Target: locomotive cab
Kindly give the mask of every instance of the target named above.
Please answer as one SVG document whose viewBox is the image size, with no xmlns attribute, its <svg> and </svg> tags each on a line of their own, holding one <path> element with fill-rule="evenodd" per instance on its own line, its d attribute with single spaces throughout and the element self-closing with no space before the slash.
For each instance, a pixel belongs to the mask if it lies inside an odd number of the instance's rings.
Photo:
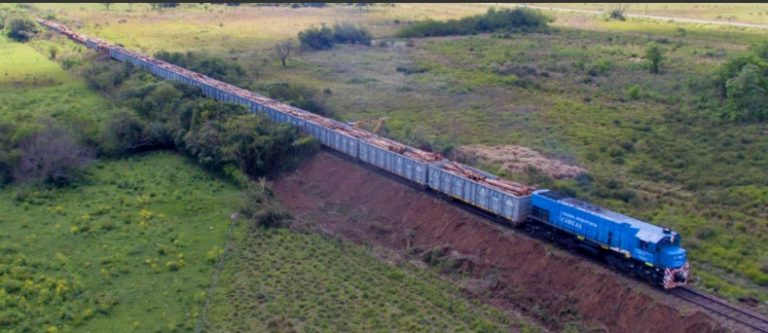
<svg viewBox="0 0 768 333">
<path fill-rule="evenodd" d="M 687 254 L 686 250 L 680 247 L 680 236 L 666 228 L 664 230 L 665 236 L 657 243 L 658 261 L 660 267 L 664 269 L 663 287 L 667 289 L 685 285 L 689 278 L 689 265 L 687 259 Z"/>
</svg>

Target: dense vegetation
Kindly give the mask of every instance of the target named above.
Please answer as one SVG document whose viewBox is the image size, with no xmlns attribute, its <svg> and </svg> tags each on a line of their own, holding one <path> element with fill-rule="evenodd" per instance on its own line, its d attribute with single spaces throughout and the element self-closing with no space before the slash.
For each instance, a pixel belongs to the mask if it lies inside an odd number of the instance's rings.
<svg viewBox="0 0 768 333">
<path fill-rule="evenodd" d="M 719 87 L 720 97 L 726 99 L 726 106 L 723 110 L 722 117 L 729 120 L 742 121 L 755 121 L 764 122 L 768 121 L 768 42 L 762 42 L 751 47 L 748 53 L 730 59 L 719 67 L 715 75 L 715 84 Z"/>
<path fill-rule="evenodd" d="M 485 14 L 468 17 L 460 19 L 452 19 L 444 21 L 427 20 L 413 23 L 413 24 L 402 29 L 398 34 L 401 37 L 423 37 L 457 35 L 465 35 L 501 31 L 534 31 L 546 28 L 551 19 L 545 16 L 540 12 L 525 8 L 507 9 L 508 8 L 497 10 L 491 7 Z"/>
<path fill-rule="evenodd" d="M 29 184 L 41 184 L 68 185 L 79 179 L 85 167 L 89 165 L 93 158 L 94 153 L 91 148 L 83 145 L 77 141 L 66 127 L 49 118 L 41 118 L 38 123 L 31 126 L 21 126 L 11 123 L 0 123 L 0 133 L 2 137 L 0 141 L 0 186 L 12 181 Z"/>
<path fill-rule="evenodd" d="M 37 34 L 38 30 L 37 26 L 34 21 L 27 17 L 23 16 L 11 16 L 7 18 L 7 23 L 5 18 L 2 19 L 4 28 L 7 30 L 7 35 L 8 37 L 17 41 L 23 42 L 27 41 L 33 37 Z"/>
<path fill-rule="evenodd" d="M 212 57 L 207 55 L 189 51 L 185 53 L 177 52 L 160 51 L 155 54 L 156 59 L 163 60 L 177 65 L 203 74 L 215 79 L 234 84 L 243 84 L 242 80 L 246 74 L 245 71 L 237 62 L 227 61 L 217 57 Z"/>
<path fill-rule="evenodd" d="M 199 89 L 176 82 L 159 80 L 147 72 L 134 70 L 131 65 L 108 62 L 95 62 L 84 71 L 87 82 L 93 88 L 108 94 L 117 104 L 133 111 L 119 113 L 104 126 L 103 150 L 114 155 L 156 148 L 175 147 L 195 158 L 200 164 L 215 170 L 229 170 L 233 167 L 250 177 L 257 177 L 278 172 L 296 163 L 301 155 L 316 148 L 316 143 L 307 136 L 300 136 L 297 130 L 287 125 L 276 125 L 261 115 L 252 114 L 242 106 L 223 103 L 203 98 Z M 222 64 L 221 68 L 230 68 Z"/>
<path fill-rule="evenodd" d="M 370 32 L 366 29 L 362 27 L 357 27 L 351 24 L 345 23 L 340 24 L 335 24 L 331 29 L 324 24 L 319 27 L 313 27 L 298 33 L 298 38 L 303 48 L 318 50 L 329 49 L 335 44 L 356 44 L 369 45 L 372 38 Z"/>
</svg>

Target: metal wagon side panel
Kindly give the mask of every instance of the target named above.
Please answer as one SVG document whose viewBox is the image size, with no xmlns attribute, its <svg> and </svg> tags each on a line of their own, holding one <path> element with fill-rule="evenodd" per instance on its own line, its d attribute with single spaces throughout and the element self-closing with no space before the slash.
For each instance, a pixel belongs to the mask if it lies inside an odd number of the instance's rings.
<svg viewBox="0 0 768 333">
<path fill-rule="evenodd" d="M 359 158 L 363 161 L 396 174 L 402 177 L 422 185 L 428 185 L 428 179 L 429 165 L 406 156 L 401 155 L 370 143 L 360 139 L 359 143 L 360 147 Z"/>
</svg>

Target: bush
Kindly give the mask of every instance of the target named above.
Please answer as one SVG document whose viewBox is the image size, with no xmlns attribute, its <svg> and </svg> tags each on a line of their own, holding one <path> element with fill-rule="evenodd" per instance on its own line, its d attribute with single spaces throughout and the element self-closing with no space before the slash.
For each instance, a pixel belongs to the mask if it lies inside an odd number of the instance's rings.
<svg viewBox="0 0 768 333">
<path fill-rule="evenodd" d="M 243 199 L 241 203 L 240 213 L 249 220 L 251 228 L 257 227 L 272 228 L 285 226 L 286 219 L 291 216 L 287 212 L 274 197 L 273 191 L 269 185 L 263 178 L 259 181 L 249 183 L 243 193 Z"/>
<path fill-rule="evenodd" d="M 372 37 L 369 31 L 361 27 L 357 27 L 351 24 L 345 23 L 334 25 L 333 30 L 333 38 L 335 43 L 359 44 L 366 45 L 370 45 Z"/>
<path fill-rule="evenodd" d="M 241 84 L 245 79 L 246 72 L 239 64 L 233 61 L 229 62 L 217 57 L 212 57 L 202 53 L 193 52 L 189 51 L 185 53 L 177 52 L 160 51 L 155 54 L 155 57 L 168 62 L 206 75 L 212 78 L 234 84 Z"/>
<path fill-rule="evenodd" d="M 13 171 L 13 176 L 16 181 L 27 183 L 48 183 L 56 185 L 66 185 L 77 179 L 82 171 L 93 159 L 93 153 L 90 149 L 80 146 L 73 138 L 67 130 L 50 120 L 41 120 L 43 128 L 21 139 L 19 145 L 19 159 Z"/>
<path fill-rule="evenodd" d="M 497 10 L 491 7 L 485 14 L 463 18 L 458 20 L 452 19 L 444 22 L 432 20 L 419 21 L 399 31 L 397 36 L 404 37 L 422 37 L 456 35 L 462 35 L 500 31 L 504 30 L 509 31 L 523 31 L 540 30 L 546 28 L 551 19 L 536 11 L 524 8 L 508 9 Z"/>
<path fill-rule="evenodd" d="M 58 48 L 56 46 L 52 45 L 48 48 L 49 57 L 51 60 L 55 60 L 57 56 L 58 52 Z"/>
<path fill-rule="evenodd" d="M 102 133 L 103 139 L 103 149 L 106 153 L 117 156 L 123 155 L 137 150 L 148 145 L 149 141 L 145 133 L 146 129 L 146 124 L 134 114 L 132 112 L 125 111 L 116 113 L 105 125 Z"/>
<path fill-rule="evenodd" d="M 753 64 L 746 64 L 738 75 L 726 82 L 727 102 L 729 112 L 728 117 L 732 119 L 741 120 L 752 120 L 763 121 L 768 120 L 768 96 L 766 86 L 766 80 L 758 67 Z"/>
<path fill-rule="evenodd" d="M 402 65 L 396 67 L 396 71 L 402 73 L 406 75 L 416 74 L 420 74 L 425 73 L 429 71 L 429 68 L 423 66 L 415 65 Z"/>
<path fill-rule="evenodd" d="M 302 47 L 311 49 L 318 50 L 328 49 L 332 47 L 334 43 L 333 31 L 329 28 L 323 24 L 320 28 L 315 27 L 307 29 L 298 33 L 298 38 L 302 46 Z"/>
<path fill-rule="evenodd" d="M 664 58 L 661 47 L 655 42 L 651 42 L 646 45 L 645 52 L 645 57 L 649 63 L 649 69 L 651 73 L 660 73 L 660 68 L 661 62 Z"/>
<path fill-rule="evenodd" d="M 111 93 L 128 78 L 130 72 L 129 70 L 130 66 L 116 66 L 110 63 L 102 62 L 92 62 L 90 66 L 86 67 L 83 71 L 83 76 L 88 86 L 92 89 L 105 93 Z"/>
<path fill-rule="evenodd" d="M 24 17 L 13 17 L 8 20 L 7 25 L 7 29 L 8 31 L 7 36 L 10 38 L 20 42 L 26 42 L 37 34 L 38 30 L 35 22 L 28 18 Z"/>
<path fill-rule="evenodd" d="M 638 100 L 640 97 L 640 87 L 637 85 L 631 85 L 627 90 L 627 94 L 630 99 L 633 100 Z"/>
<path fill-rule="evenodd" d="M 257 90 L 263 91 L 270 97 L 291 105 L 311 112 L 320 115 L 328 117 L 333 115 L 327 108 L 318 96 L 319 94 L 316 89 L 300 85 L 284 83 L 262 84 Z"/>
<path fill-rule="evenodd" d="M 307 49 L 322 50 L 331 48 L 335 44 L 355 44 L 370 45 L 372 38 L 371 34 L 367 29 L 346 23 L 334 25 L 332 29 L 323 24 L 321 27 L 315 27 L 302 31 L 298 33 L 298 38 L 303 48 Z"/>
<path fill-rule="evenodd" d="M 718 87 L 721 98 L 725 99 L 726 104 L 725 111 L 721 114 L 725 119 L 741 121 L 768 121 L 768 108 L 764 107 L 767 99 L 768 82 L 765 78 L 765 74 L 768 70 L 768 41 L 750 47 L 750 53 L 729 59 L 714 71 L 714 83 Z"/>
<path fill-rule="evenodd" d="M 10 123 L 0 123 L 0 186 L 6 184 L 12 180 L 12 175 L 13 169 L 18 159 L 18 151 L 14 146 L 12 140 L 13 136 L 15 135 L 16 129 L 14 125 Z"/>
</svg>

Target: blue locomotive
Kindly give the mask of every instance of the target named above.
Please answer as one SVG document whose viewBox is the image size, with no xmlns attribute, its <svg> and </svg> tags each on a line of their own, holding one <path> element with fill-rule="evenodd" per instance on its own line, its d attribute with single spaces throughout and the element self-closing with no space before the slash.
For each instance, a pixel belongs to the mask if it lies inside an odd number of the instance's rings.
<svg viewBox="0 0 768 333">
<path fill-rule="evenodd" d="M 420 186 L 457 199 L 493 215 L 514 226 L 520 226 L 568 247 L 585 249 L 596 254 L 601 254 L 612 267 L 634 274 L 666 289 L 685 285 L 689 277 L 689 267 L 685 250 L 680 247 L 680 236 L 674 232 L 546 189 L 536 190 L 532 187 L 502 179 L 496 176 L 444 158 L 438 154 L 423 151 L 376 135 L 367 131 L 293 107 L 178 66 L 143 55 L 76 32 L 58 23 L 37 19 L 40 23 L 66 35 L 71 39 L 98 51 L 107 53 L 116 60 L 127 62 L 161 77 L 182 82 L 200 88 L 203 94 L 217 100 L 245 105 L 253 112 L 265 114 L 276 122 L 289 123 L 315 137 L 324 145 L 363 163 L 380 168 Z"/>
<path fill-rule="evenodd" d="M 644 278 L 667 289 L 685 285 L 688 279 L 689 267 L 685 250 L 680 247 L 680 238 L 679 234 L 667 228 L 662 228 L 579 200 L 551 190 L 537 190 L 532 195 L 532 219 L 551 226 L 563 234 L 559 237 L 574 237 L 580 246 L 594 252 L 605 251 L 608 263 L 617 268 Z"/>
</svg>

